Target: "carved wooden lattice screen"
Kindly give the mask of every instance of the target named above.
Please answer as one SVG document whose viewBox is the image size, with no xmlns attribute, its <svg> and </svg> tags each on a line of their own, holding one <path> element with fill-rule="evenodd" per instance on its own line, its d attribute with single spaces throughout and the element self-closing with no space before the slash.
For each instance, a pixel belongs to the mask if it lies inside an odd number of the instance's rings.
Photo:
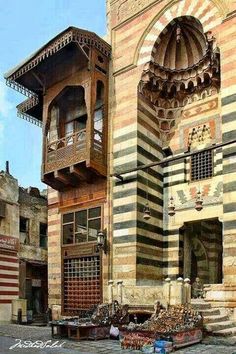
<svg viewBox="0 0 236 354">
<path fill-rule="evenodd" d="M 96 256 L 85 256 L 76 258 L 68 259 L 64 259 L 64 311 L 68 313 L 75 314 L 80 312 L 80 310 L 86 310 L 91 309 L 94 305 L 99 304 L 101 299 L 100 276 L 100 258 L 97 254 Z"/>
</svg>

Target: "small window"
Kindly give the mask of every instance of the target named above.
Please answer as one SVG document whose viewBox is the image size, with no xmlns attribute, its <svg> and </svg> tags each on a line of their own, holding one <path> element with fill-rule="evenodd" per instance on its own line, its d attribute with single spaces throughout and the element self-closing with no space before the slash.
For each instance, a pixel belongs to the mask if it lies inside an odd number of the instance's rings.
<svg viewBox="0 0 236 354">
<path fill-rule="evenodd" d="M 213 176 L 213 163 L 212 152 L 211 150 L 209 151 L 205 151 L 197 153 L 191 156 L 191 180 L 193 181 L 205 179 L 210 178 Z"/>
<path fill-rule="evenodd" d="M 20 242 L 24 244 L 29 244 L 29 219 L 24 217 L 20 216 Z"/>
<path fill-rule="evenodd" d="M 40 247 L 45 248 L 47 248 L 47 224 L 43 223 L 40 223 Z"/>
<path fill-rule="evenodd" d="M 76 212 L 63 215 L 63 244 L 82 243 L 91 241 L 96 242 L 97 234 L 101 227 L 101 207 L 96 207 L 89 209 L 81 210 Z"/>
</svg>

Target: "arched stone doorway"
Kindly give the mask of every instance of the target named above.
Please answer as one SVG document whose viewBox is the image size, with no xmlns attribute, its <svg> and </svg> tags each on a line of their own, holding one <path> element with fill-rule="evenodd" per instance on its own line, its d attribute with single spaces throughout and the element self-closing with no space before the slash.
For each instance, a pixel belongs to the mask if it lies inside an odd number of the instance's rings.
<svg viewBox="0 0 236 354">
<path fill-rule="evenodd" d="M 182 229 L 183 239 L 183 275 L 190 278 L 193 283 L 196 277 L 199 277 L 204 284 L 222 283 L 222 253 L 223 249 L 222 244 L 222 223 L 216 218 L 214 219 L 207 219 L 199 221 L 189 222 L 185 223 Z"/>
</svg>

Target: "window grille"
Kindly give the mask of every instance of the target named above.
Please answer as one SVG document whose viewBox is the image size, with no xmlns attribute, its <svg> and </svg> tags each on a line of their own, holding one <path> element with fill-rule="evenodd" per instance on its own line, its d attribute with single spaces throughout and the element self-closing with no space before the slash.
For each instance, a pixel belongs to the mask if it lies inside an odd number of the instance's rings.
<svg viewBox="0 0 236 354">
<path fill-rule="evenodd" d="M 100 258 L 97 254 L 97 256 L 87 256 L 69 259 L 64 259 L 64 312 L 72 314 L 76 314 L 80 312 L 80 310 L 88 310 L 101 302 L 100 274 Z"/>
<path fill-rule="evenodd" d="M 213 176 L 213 165 L 212 150 L 207 150 L 209 151 L 205 151 L 197 153 L 191 156 L 191 180 L 194 181 L 209 178 Z"/>
</svg>

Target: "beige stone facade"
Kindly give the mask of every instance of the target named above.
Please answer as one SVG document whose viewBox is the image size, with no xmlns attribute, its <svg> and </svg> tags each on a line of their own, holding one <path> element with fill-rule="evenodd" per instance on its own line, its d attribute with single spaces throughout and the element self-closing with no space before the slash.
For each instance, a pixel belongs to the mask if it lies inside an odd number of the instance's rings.
<svg viewBox="0 0 236 354">
<path fill-rule="evenodd" d="M 17 180 L 7 172 L 0 171 L 0 203 L 1 207 L 0 226 L 0 317 L 2 321 L 12 321 L 12 300 L 17 299 L 27 299 L 27 310 L 36 311 L 33 301 L 33 296 L 37 297 L 36 293 L 40 292 L 39 300 L 41 308 L 42 302 L 44 308 L 39 311 L 45 311 L 47 306 L 47 235 L 40 235 L 40 224 L 42 232 L 42 225 L 47 226 L 47 201 L 46 197 L 41 196 L 37 188 L 30 187 L 27 191 L 19 186 Z"/>
</svg>

